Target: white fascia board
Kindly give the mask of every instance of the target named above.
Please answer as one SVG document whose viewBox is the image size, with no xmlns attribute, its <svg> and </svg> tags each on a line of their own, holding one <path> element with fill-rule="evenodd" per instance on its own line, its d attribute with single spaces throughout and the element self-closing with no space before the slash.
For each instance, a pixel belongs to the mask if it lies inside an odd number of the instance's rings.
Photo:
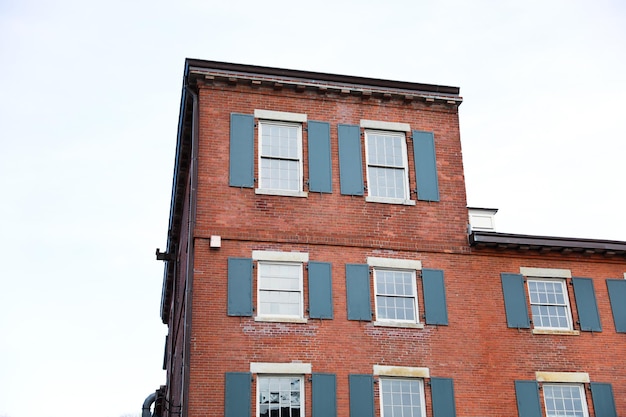
<svg viewBox="0 0 626 417">
<path fill-rule="evenodd" d="M 255 109 L 254 114 L 254 118 L 279 121 L 299 122 L 303 123 L 307 121 L 307 114 L 293 113 L 289 112 L 275 111 L 269 110 Z"/>
<path fill-rule="evenodd" d="M 250 372 L 258 374 L 312 374 L 312 365 L 309 363 L 263 363 L 252 362 L 250 365 Z"/>
<path fill-rule="evenodd" d="M 520 273 L 525 276 L 528 277 L 556 278 L 571 278 L 572 276 L 571 271 L 566 269 L 540 268 L 536 268 L 520 267 Z"/>
<path fill-rule="evenodd" d="M 386 366 L 384 365 L 373 365 L 373 374 L 381 376 L 398 376 L 402 377 L 425 378 L 430 378 L 429 369 L 430 368 L 416 367 Z"/>
<path fill-rule="evenodd" d="M 252 260 L 265 261 L 295 262 L 309 262 L 309 254 L 301 252 L 289 252 L 271 251 L 256 250 L 252 251 Z"/>
<path fill-rule="evenodd" d="M 421 261 L 417 260 L 408 260 L 389 258 L 367 257 L 367 264 L 372 267 L 376 267 L 393 268 L 402 269 L 421 270 L 422 266 Z"/>
<path fill-rule="evenodd" d="M 589 383 L 590 381 L 589 374 L 584 372 L 550 372 L 536 371 L 536 381 L 541 382 L 580 383 Z"/>
<path fill-rule="evenodd" d="M 393 122 L 381 121 L 369 120 L 362 119 L 360 122 L 360 127 L 368 129 L 373 129 L 394 131 L 409 132 L 411 131 L 410 125 L 407 123 Z"/>
</svg>

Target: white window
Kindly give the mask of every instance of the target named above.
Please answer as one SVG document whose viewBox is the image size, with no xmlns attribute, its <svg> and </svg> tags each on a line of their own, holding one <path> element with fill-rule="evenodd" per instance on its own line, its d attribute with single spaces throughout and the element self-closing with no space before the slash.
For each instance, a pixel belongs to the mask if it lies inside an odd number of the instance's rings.
<svg viewBox="0 0 626 417">
<path fill-rule="evenodd" d="M 543 391 L 546 413 L 547 417 L 588 417 L 588 410 L 583 385 L 577 384 L 547 384 L 543 383 Z"/>
<path fill-rule="evenodd" d="M 423 380 L 415 378 L 380 378 L 380 395 L 381 417 L 425 417 L 425 405 L 423 384 Z"/>
<path fill-rule="evenodd" d="M 273 316 L 291 318 L 303 318 L 303 275 L 301 263 L 276 262 L 264 262 L 258 261 L 258 312 L 259 316 Z"/>
<path fill-rule="evenodd" d="M 565 280 L 561 279 L 543 279 L 529 278 L 527 282 L 534 326 L 535 328 L 572 330 L 572 320 L 568 294 Z"/>
<path fill-rule="evenodd" d="M 392 202 L 402 203 L 410 199 L 409 188 L 407 151 L 405 134 L 401 132 L 365 130 L 365 138 L 367 169 L 368 196 L 379 200 L 373 201 Z"/>
<path fill-rule="evenodd" d="M 259 189 L 298 193 L 302 191 L 302 124 L 296 123 L 260 120 L 259 125 Z"/>
<path fill-rule="evenodd" d="M 407 270 L 380 268 L 374 268 L 374 277 L 376 316 L 377 321 L 414 322 L 418 322 L 417 292 L 416 285 L 416 275 L 414 270 Z"/>
<path fill-rule="evenodd" d="M 279 375 L 275 376 L 259 376 L 257 380 L 258 403 L 257 410 L 257 417 L 304 417 L 304 401 L 303 376 Z"/>
</svg>

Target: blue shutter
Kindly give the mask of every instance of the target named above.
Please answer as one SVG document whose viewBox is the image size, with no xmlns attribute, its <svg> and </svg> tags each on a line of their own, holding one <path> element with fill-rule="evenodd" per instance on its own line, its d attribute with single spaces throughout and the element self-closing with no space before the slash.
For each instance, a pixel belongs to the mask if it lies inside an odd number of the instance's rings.
<svg viewBox="0 0 626 417">
<path fill-rule="evenodd" d="M 448 321 L 444 281 L 444 273 L 442 270 L 428 269 L 422 269 L 422 279 L 424 295 L 425 313 L 425 319 L 427 324 L 448 325 Z"/>
<path fill-rule="evenodd" d="M 433 417 L 456 417 L 455 401 L 454 396 L 453 380 L 450 378 L 431 378 L 430 382 L 431 384 L 431 389 L 433 413 Z"/>
<path fill-rule="evenodd" d="M 415 171 L 417 187 L 418 200 L 433 201 L 440 201 L 438 182 L 434 136 L 433 132 L 413 131 L 413 142 Z"/>
<path fill-rule="evenodd" d="M 374 417 L 373 377 L 370 375 L 358 375 L 349 375 L 349 389 L 350 417 Z"/>
<path fill-rule="evenodd" d="M 312 376 L 312 417 L 337 417 L 336 404 L 336 376 L 333 374 L 324 374 L 314 373 Z"/>
<path fill-rule="evenodd" d="M 593 406 L 595 413 L 595 417 L 617 417 L 617 413 L 611 384 L 605 383 L 591 383 L 590 385 L 592 394 Z"/>
<path fill-rule="evenodd" d="M 234 186 L 252 188 L 254 185 L 254 117 L 251 115 L 247 115 L 231 113 L 230 138 L 230 168 L 229 185 Z"/>
<path fill-rule="evenodd" d="M 332 193 L 332 188 L 331 148 L 330 145 L 330 124 L 325 122 L 308 121 L 308 131 L 309 191 L 313 192 L 321 192 Z"/>
<path fill-rule="evenodd" d="M 371 321 L 372 317 L 371 306 L 369 268 L 367 264 L 346 264 L 346 283 L 348 319 L 353 320 Z"/>
<path fill-rule="evenodd" d="M 252 316 L 252 259 L 244 258 L 228 258 L 228 316 Z"/>
<path fill-rule="evenodd" d="M 622 279 L 608 279 L 606 280 L 611 306 L 616 332 L 626 333 L 626 280 Z"/>
<path fill-rule="evenodd" d="M 539 389 L 537 381 L 515 381 L 515 385 L 518 413 L 518 417 L 542 417 L 539 395 Z"/>
<path fill-rule="evenodd" d="M 309 318 L 320 318 L 333 319 L 332 286 L 331 264 L 323 262 L 309 262 L 308 267 L 309 308 Z"/>
<path fill-rule="evenodd" d="M 363 172 L 361 146 L 361 142 L 360 127 L 355 125 L 344 125 L 340 124 L 338 127 L 338 145 L 339 157 L 340 179 L 340 190 L 342 195 L 357 195 L 361 196 L 364 194 L 363 179 Z"/>
<path fill-rule="evenodd" d="M 574 290 L 580 325 L 580 330 L 585 331 L 591 331 L 598 332 L 602 331 L 593 282 L 591 278 L 572 278 L 572 282 Z"/>
<path fill-rule="evenodd" d="M 530 328 L 530 323 L 528 313 L 528 309 L 526 300 L 523 275 L 517 274 L 512 274 L 502 273 L 501 277 L 508 327 L 513 328 Z"/>
<path fill-rule="evenodd" d="M 244 372 L 231 372 L 225 374 L 225 402 L 224 417 L 250 417 L 251 411 L 251 374 Z"/>
</svg>

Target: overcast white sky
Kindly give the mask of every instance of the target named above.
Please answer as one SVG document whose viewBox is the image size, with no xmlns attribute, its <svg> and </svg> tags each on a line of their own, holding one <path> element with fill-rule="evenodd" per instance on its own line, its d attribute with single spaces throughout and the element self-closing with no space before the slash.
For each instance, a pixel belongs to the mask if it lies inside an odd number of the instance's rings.
<svg viewBox="0 0 626 417">
<path fill-rule="evenodd" d="M 165 327 L 160 323 L 159 310 L 163 265 L 155 260 L 155 248 L 165 248 L 178 114 L 185 57 L 408 81 L 459 86 L 464 100 L 459 112 L 469 206 L 500 208 L 495 225 L 502 232 L 625 240 L 624 183 L 626 176 L 626 3 L 620 0 L 428 1 L 258 1 L 0 0 L 0 318 L 0 417 L 114 417 L 139 413 L 143 399 L 166 381 L 162 367 Z"/>
</svg>

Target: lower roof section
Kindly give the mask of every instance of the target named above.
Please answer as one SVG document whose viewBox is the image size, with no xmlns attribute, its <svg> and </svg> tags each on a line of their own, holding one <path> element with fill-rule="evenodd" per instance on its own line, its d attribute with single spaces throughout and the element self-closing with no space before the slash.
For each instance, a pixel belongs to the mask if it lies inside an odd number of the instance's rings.
<svg viewBox="0 0 626 417">
<path fill-rule="evenodd" d="M 469 242 L 472 247 L 479 248 L 486 248 L 507 249 L 511 250 L 571 253 L 599 254 L 609 257 L 617 256 L 626 258 L 626 242 L 619 241 L 558 237 L 515 234 L 483 231 L 473 231 L 469 236 Z"/>
</svg>

